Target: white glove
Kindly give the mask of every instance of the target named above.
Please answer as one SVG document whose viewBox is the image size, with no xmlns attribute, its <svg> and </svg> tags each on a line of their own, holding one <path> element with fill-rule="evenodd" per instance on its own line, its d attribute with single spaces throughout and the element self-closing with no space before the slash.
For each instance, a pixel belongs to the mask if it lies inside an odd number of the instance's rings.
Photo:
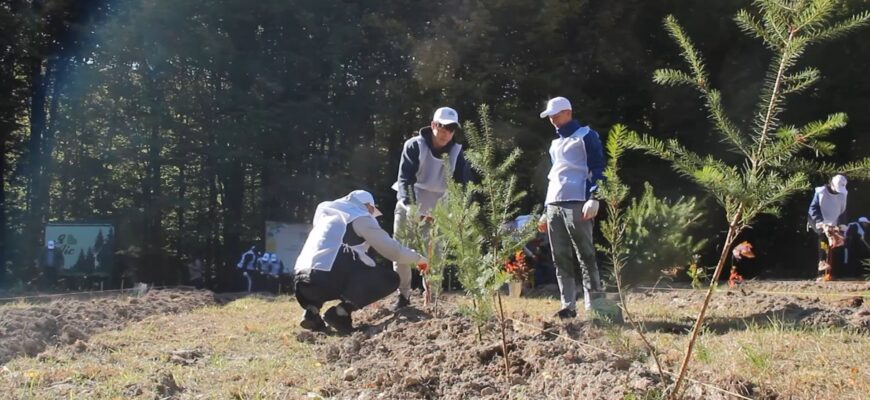
<svg viewBox="0 0 870 400">
<path fill-rule="evenodd" d="M 589 220 L 595 218 L 598 212 L 599 208 L 599 200 L 589 200 L 585 202 L 582 209 L 583 215 L 583 220 Z"/>
<path fill-rule="evenodd" d="M 400 199 L 397 203 L 397 207 L 405 211 L 407 211 L 409 210 L 409 206 L 406 204 L 404 199 Z"/>
</svg>

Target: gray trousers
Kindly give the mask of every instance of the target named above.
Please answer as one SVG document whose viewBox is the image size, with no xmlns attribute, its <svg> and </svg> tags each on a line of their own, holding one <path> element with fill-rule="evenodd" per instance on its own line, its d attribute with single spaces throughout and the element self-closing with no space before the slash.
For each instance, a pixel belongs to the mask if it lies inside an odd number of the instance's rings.
<svg viewBox="0 0 870 400">
<path fill-rule="evenodd" d="M 400 264 L 393 262 L 393 270 L 399 275 L 399 283 L 398 290 L 399 294 L 406 298 L 410 298 L 412 276 L 411 265 L 407 264 Z M 401 203 L 397 203 L 394 213 L 394 224 L 393 228 L 394 236 L 401 230 L 408 220 L 408 209 L 402 206 Z"/>
<path fill-rule="evenodd" d="M 399 276 L 400 280 L 398 291 L 404 297 L 409 298 L 411 291 L 412 277 L 411 264 L 400 264 L 393 262 L 394 270 Z M 408 223 L 408 210 L 399 203 L 396 207 L 394 214 L 394 239 L 398 231 L 402 230 L 403 225 Z M 423 227 L 421 232 L 424 243 L 428 243 L 431 229 L 431 224 L 427 223 Z M 442 254 L 443 250 L 436 243 L 433 250 L 437 254 Z M 407 243 L 402 244 L 407 245 Z"/>
<path fill-rule="evenodd" d="M 562 307 L 575 310 L 577 293 L 577 278 L 581 277 L 584 291 L 584 301 L 585 309 L 590 310 L 592 306 L 592 301 L 603 296 L 593 240 L 593 229 L 594 219 L 588 220 L 582 220 L 582 212 L 583 202 L 563 202 L 548 205 L 546 212 L 549 236 L 558 284 L 560 289 Z"/>
</svg>

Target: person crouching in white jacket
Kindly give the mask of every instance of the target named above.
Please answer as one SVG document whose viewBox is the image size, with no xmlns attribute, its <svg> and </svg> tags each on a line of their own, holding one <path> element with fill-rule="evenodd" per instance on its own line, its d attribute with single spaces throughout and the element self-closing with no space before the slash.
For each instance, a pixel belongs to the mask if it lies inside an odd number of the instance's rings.
<svg viewBox="0 0 870 400">
<path fill-rule="evenodd" d="M 312 229 L 295 264 L 294 286 L 296 299 L 305 312 L 299 326 L 311 330 L 322 330 L 328 325 L 340 333 L 349 333 L 353 328 L 351 313 L 387 296 L 398 288 L 400 276 L 388 266 L 379 266 L 366 253 L 370 247 L 389 260 L 405 264 L 423 264 L 429 262 L 426 258 L 391 238 L 379 225 L 375 217 L 382 215 L 375 205 L 372 195 L 366 191 L 355 190 L 343 198 L 319 204 L 315 212 Z M 341 300 L 340 304 L 327 309 L 321 319 L 320 310 L 324 303 L 331 300 Z"/>
</svg>

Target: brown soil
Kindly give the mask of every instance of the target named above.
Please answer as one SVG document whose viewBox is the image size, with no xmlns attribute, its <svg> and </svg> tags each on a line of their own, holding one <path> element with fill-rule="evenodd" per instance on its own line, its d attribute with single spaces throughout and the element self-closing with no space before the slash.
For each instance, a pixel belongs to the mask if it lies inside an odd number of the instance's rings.
<svg viewBox="0 0 870 400">
<path fill-rule="evenodd" d="M 295 339 L 312 344 L 324 365 L 339 373 L 341 380 L 325 383 L 318 391 L 321 396 L 343 399 L 585 398 L 595 399 L 658 398 L 660 378 L 627 326 L 598 326 L 579 319 L 568 321 L 524 314 L 510 315 L 507 327 L 510 375 L 504 376 L 504 358 L 497 323 L 486 325 L 481 340 L 473 322 L 457 310 L 457 295 L 447 295 L 437 316 L 424 310 L 417 295 L 412 300 L 413 306 L 394 315 L 379 304 L 354 313 L 356 332 L 337 341 L 326 338 L 334 333 L 300 332 Z M 35 355 L 52 346 L 87 347 L 90 335 L 156 314 L 179 313 L 222 301 L 207 291 L 157 290 L 140 297 L 118 297 L 83 300 L 62 300 L 30 306 L 0 308 L 0 364 L 18 355 Z M 870 331 L 870 305 L 865 300 L 870 288 L 868 282 L 749 282 L 737 289 L 717 292 L 711 305 L 708 330 L 714 333 L 747 328 L 747 323 L 788 325 Z M 639 289 L 630 296 L 630 302 L 685 311 L 685 320 L 656 320 L 652 317 L 645 318 L 645 328 L 683 335 L 691 328 L 691 318 L 703 297 L 704 291 L 667 290 L 647 291 Z M 724 374 L 710 377 L 706 382 L 754 399 L 774 399 L 779 397 L 758 382 Z M 724 399 L 732 397 L 703 386 L 691 385 L 686 399 Z M 171 397 L 182 389 L 170 374 L 156 376 L 162 397 Z M 170 362 L 181 365 L 195 364 L 203 356 L 195 350 L 172 352 Z M 534 296 L 556 296 L 552 288 L 533 292 Z M 131 385 L 128 395 L 134 396 L 142 388 Z"/>
<path fill-rule="evenodd" d="M 341 372 L 342 380 L 320 389 L 320 395 L 342 399 L 446 399 L 560 398 L 625 399 L 629 393 L 642 398 L 657 398 L 659 378 L 636 351 L 627 357 L 609 349 L 608 330 L 580 320 L 565 322 L 521 316 L 518 320 L 532 320 L 528 325 L 510 319 L 507 330 L 511 374 L 506 377 L 502 347 L 495 324 L 486 326 L 483 340 L 478 340 L 476 327 L 469 319 L 456 313 L 436 318 L 414 308 L 393 315 L 384 309 L 366 310 L 356 313 L 357 331 L 336 344 L 322 344 L 321 353 L 324 363 Z M 734 385 L 734 391 L 759 398 L 773 398 L 760 393 L 750 381 Z M 725 399 L 720 394 L 697 388 L 685 398 L 692 399 Z M 319 343 L 327 334 L 305 334 L 296 339 Z"/>
<path fill-rule="evenodd" d="M 86 300 L 68 299 L 60 299 L 47 303 L 24 307 L 8 307 L 0 308 L 0 365 L 19 355 L 34 356 L 51 346 L 77 344 L 82 347 L 91 335 L 105 330 L 116 329 L 130 322 L 141 320 L 150 315 L 186 312 L 193 309 L 216 303 L 218 299 L 211 292 L 205 291 L 170 289 L 149 291 L 141 297 L 123 296 L 104 297 Z"/>
<path fill-rule="evenodd" d="M 530 325 L 509 320 L 507 332 L 511 365 L 509 376 L 505 377 L 503 352 L 496 324 L 487 326 L 482 340 L 478 340 L 476 327 L 469 319 L 454 311 L 440 317 L 427 314 L 415 300 L 415 307 L 395 315 L 382 308 L 371 308 L 355 313 L 356 332 L 336 344 L 322 343 L 321 354 L 323 362 L 341 373 L 342 380 L 320 389 L 320 395 L 344 399 L 517 398 L 567 398 L 624 399 L 628 393 L 640 398 L 657 398 L 660 379 L 641 349 L 614 349 L 614 332 L 629 328 L 623 326 L 610 329 L 576 319 L 568 322 L 525 315 L 511 316 Z M 783 323 L 797 326 L 832 327 L 868 331 L 870 327 L 870 309 L 861 296 L 784 295 L 778 292 L 844 293 L 870 290 L 870 284 L 864 282 L 844 283 L 783 282 L 771 283 L 750 282 L 738 289 L 717 293 L 711 308 L 727 311 L 739 310 L 737 317 L 712 317 L 708 329 L 723 331 L 746 328 L 748 321 L 760 324 Z M 631 295 L 634 301 L 640 300 L 695 310 L 705 294 L 698 291 L 642 291 Z M 713 385 L 754 399 L 776 399 L 777 394 L 750 381 L 725 374 L 711 379 Z M 730 396 L 702 386 L 690 385 L 686 398 L 703 399 L 724 399 Z M 692 321 L 687 318 L 684 323 L 649 321 L 647 329 L 668 329 L 676 333 L 689 332 Z M 297 339 L 319 344 L 326 334 L 304 332 Z"/>
<path fill-rule="evenodd" d="M 623 399 L 625 393 L 643 393 L 653 388 L 658 379 L 641 363 L 602 351 L 580 348 L 565 340 L 557 340 L 553 335 L 558 334 L 584 341 L 600 339 L 600 333 L 589 324 L 577 320 L 567 323 L 537 322 L 539 330 L 511 324 L 508 329 L 511 375 L 505 378 L 503 350 L 493 325 L 486 326 L 483 340 L 478 340 L 476 327 L 469 319 L 455 313 L 442 317 L 434 317 L 412 308 L 393 315 L 383 309 L 364 310 L 356 314 L 359 327 L 355 333 L 336 344 L 325 344 L 322 350 L 323 360 L 342 372 L 343 381 L 321 389 L 321 395 L 339 398 L 369 399 L 486 398 L 490 399 L 521 396 L 537 397 L 543 393 L 550 393 L 559 398 L 570 398 L 572 394 L 578 398 Z"/>
<path fill-rule="evenodd" d="M 853 329 L 865 333 L 870 332 L 870 305 L 865 298 L 870 292 L 870 282 L 858 281 L 813 282 L 803 281 L 780 281 L 774 282 L 750 281 L 734 289 L 724 289 L 714 295 L 709 308 L 713 316 L 706 321 L 710 331 L 722 332 L 734 329 L 744 329 L 747 323 L 766 325 L 773 323 L 780 323 L 792 326 Z M 632 300 L 665 305 L 679 309 L 694 310 L 701 303 L 706 292 L 681 290 L 686 287 L 674 287 L 675 290 L 640 291 L 632 296 Z M 682 323 L 669 328 L 689 330 L 693 321 L 688 318 Z M 715 315 L 729 315 L 726 319 Z"/>
</svg>

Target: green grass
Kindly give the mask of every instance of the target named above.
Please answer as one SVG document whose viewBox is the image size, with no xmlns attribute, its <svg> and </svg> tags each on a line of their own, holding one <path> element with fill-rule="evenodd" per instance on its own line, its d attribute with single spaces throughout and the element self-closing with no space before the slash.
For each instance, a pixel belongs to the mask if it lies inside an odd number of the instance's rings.
<svg viewBox="0 0 870 400">
<path fill-rule="evenodd" d="M 168 375 L 187 393 L 195 393 L 203 398 L 265 399 L 298 398 L 309 392 L 317 392 L 323 384 L 333 379 L 335 372 L 320 363 L 311 345 L 298 342 L 294 337 L 299 331 L 297 324 L 301 312 L 286 296 L 275 300 L 248 298 L 236 301 L 224 307 L 211 307 L 180 315 L 151 317 L 119 331 L 106 332 L 91 338 L 88 349 L 79 353 L 68 350 L 48 352 L 40 358 L 20 358 L 7 363 L 8 373 L 0 375 L 0 388 L 12 398 L 48 399 L 53 398 L 154 398 L 160 377 Z M 172 351 L 194 349 L 203 355 L 191 365 L 179 365 L 171 360 Z"/>
</svg>

